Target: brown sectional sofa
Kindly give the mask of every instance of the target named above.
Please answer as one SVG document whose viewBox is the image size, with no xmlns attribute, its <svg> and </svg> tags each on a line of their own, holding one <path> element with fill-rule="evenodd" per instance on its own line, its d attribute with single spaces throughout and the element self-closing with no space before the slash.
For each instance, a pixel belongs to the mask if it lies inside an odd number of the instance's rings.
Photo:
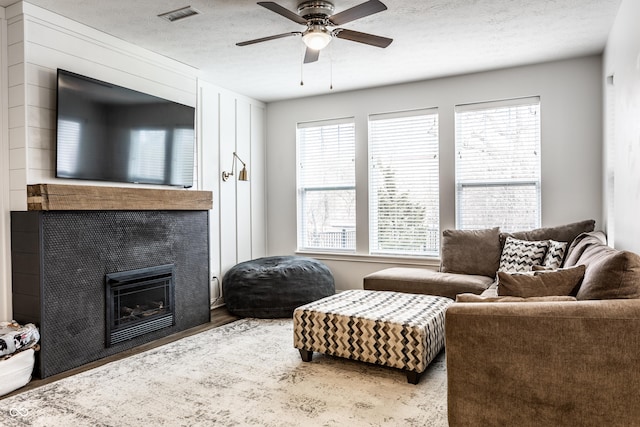
<svg viewBox="0 0 640 427">
<path fill-rule="evenodd" d="M 571 242 L 564 260 L 563 268 L 584 265 L 584 276 L 570 296 L 532 298 L 500 297 L 494 280 L 496 273 L 477 271 L 487 265 L 497 269 L 495 246 L 496 230 L 482 230 L 471 232 L 450 231 L 443 234 L 440 272 L 409 268 L 389 269 L 367 276 L 364 281 L 365 288 L 442 295 L 454 298 L 461 293 L 475 293 L 459 300 L 480 302 L 458 302 L 449 307 L 446 314 L 446 349 L 448 384 L 448 413 L 450 426 L 640 426 L 640 256 L 631 252 L 616 250 L 608 246 L 603 232 L 593 232 L 594 221 L 583 221 L 565 226 L 513 233 L 514 237 L 524 240 L 553 240 Z M 498 232 L 499 251 L 507 236 Z M 490 239 L 493 245 L 478 244 L 484 239 Z M 475 247 L 475 256 L 465 254 Z"/>
<path fill-rule="evenodd" d="M 630 252 L 612 249 L 603 242 L 603 233 L 584 233 L 575 239 L 564 266 L 586 265 L 585 274 L 574 301 L 455 303 L 446 312 L 446 348 L 448 383 L 448 413 L 450 426 L 640 426 L 640 256 Z"/>
</svg>

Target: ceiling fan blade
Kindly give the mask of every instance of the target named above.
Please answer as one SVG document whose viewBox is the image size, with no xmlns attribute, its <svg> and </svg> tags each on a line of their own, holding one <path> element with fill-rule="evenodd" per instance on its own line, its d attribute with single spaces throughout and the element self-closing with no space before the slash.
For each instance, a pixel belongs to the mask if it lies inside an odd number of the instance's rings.
<svg viewBox="0 0 640 427">
<path fill-rule="evenodd" d="M 315 62 L 318 60 L 320 51 L 318 50 L 311 49 L 307 47 L 305 52 L 304 61 L 305 65 L 307 63 Z"/>
<path fill-rule="evenodd" d="M 334 25 L 341 25 L 385 10 L 388 8 L 383 3 L 377 0 L 370 0 L 368 1 L 333 15 L 328 18 Z"/>
<path fill-rule="evenodd" d="M 306 20 L 294 12 L 293 12 L 274 2 L 258 2 L 257 4 L 270 10 L 278 14 L 295 22 L 304 25 L 308 24 Z"/>
<path fill-rule="evenodd" d="M 260 38 L 242 42 L 236 43 L 236 46 L 244 46 L 262 42 L 277 39 L 295 35 L 300 35 L 303 33 L 299 32 L 292 32 L 288 33 L 285 33 L 266 37 Z"/>
<path fill-rule="evenodd" d="M 337 29 L 333 31 L 333 35 L 338 38 L 344 39 L 361 43 L 378 47 L 382 48 L 386 48 L 393 40 L 393 39 L 355 31 L 346 29 Z"/>
</svg>

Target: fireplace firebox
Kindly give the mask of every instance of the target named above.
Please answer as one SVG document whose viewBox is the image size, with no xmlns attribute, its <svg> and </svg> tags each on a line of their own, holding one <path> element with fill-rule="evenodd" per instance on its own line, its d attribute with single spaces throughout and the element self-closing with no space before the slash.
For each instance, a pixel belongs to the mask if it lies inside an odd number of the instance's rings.
<svg viewBox="0 0 640 427">
<path fill-rule="evenodd" d="M 114 344 L 154 331 L 175 325 L 174 304 L 174 264 L 168 264 L 121 272 L 110 273 L 105 276 L 106 300 L 106 346 L 109 347 Z"/>
</svg>

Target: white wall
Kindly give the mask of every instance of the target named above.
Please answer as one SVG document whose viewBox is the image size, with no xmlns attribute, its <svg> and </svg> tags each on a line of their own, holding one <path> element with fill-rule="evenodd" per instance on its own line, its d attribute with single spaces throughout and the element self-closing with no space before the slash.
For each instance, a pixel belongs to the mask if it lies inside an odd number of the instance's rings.
<svg viewBox="0 0 640 427">
<path fill-rule="evenodd" d="M 215 305 L 222 303 L 220 283 L 225 272 L 234 265 L 240 262 L 264 256 L 266 249 L 265 184 L 266 179 L 264 163 L 265 137 L 264 125 L 265 117 L 265 104 L 228 91 L 201 80 L 199 87 L 198 119 L 200 123 L 202 147 L 202 177 L 203 189 L 213 191 L 215 203 L 210 215 L 211 274 L 213 278 L 212 295 Z M 246 164 L 249 174 L 249 182 L 237 181 L 237 175 L 243 164 L 237 162 L 235 175 L 224 183 L 221 178 L 222 171 L 231 172 L 234 150 Z"/>
<path fill-rule="evenodd" d="M 296 123 L 300 122 L 354 116 L 356 125 L 356 186 L 361 189 L 367 189 L 367 115 L 376 113 L 434 107 L 438 107 L 440 124 L 440 154 L 441 230 L 455 227 L 454 171 L 454 105 L 537 95 L 541 97 L 542 169 L 542 226 L 548 226 L 592 218 L 601 226 L 602 204 L 602 124 L 601 55 L 554 62 L 359 91 L 270 103 L 267 109 L 267 135 L 268 251 L 270 255 L 296 253 Z M 358 244 L 359 253 L 355 256 L 339 256 L 313 255 L 325 260 L 333 271 L 338 289 L 361 288 L 363 275 L 389 266 L 404 263 L 433 267 L 437 266 L 437 260 L 422 260 L 379 258 L 366 256 L 361 240 Z M 368 224 L 366 192 L 360 191 L 357 197 L 357 237 L 366 240 Z"/>
<path fill-rule="evenodd" d="M 637 219 L 640 208 L 640 27 L 637 22 L 640 15 L 640 3 L 636 0 L 623 0 L 620 7 L 605 49 L 602 81 L 604 86 L 605 100 L 604 120 L 605 124 L 605 213 L 608 236 L 611 244 L 618 248 L 640 252 L 640 224 Z"/>
<path fill-rule="evenodd" d="M 11 318 L 11 295 L 9 211 L 27 209 L 26 185 L 55 182 L 62 184 L 155 187 L 159 186 L 55 179 L 55 135 L 56 69 L 61 68 L 196 107 L 197 141 L 194 188 L 214 191 L 214 208 L 210 213 L 211 245 L 217 249 L 211 253 L 211 273 L 217 277 L 229 265 L 250 256 L 262 256 L 266 249 L 264 186 L 264 104 L 213 86 L 196 69 L 29 4 L 20 2 L 1 11 L 6 15 L 6 27 L 0 14 L 0 24 L 8 31 L 0 33 L 1 49 L 8 55 L 0 57 L 2 81 L 2 136 L 2 219 L 0 223 L 0 268 L 0 319 Z M 252 179 L 250 183 L 238 183 L 238 189 L 232 180 L 224 187 L 219 186 L 220 161 L 225 169 L 230 166 L 231 154 L 235 149 L 248 164 Z M 212 298 L 218 295 L 217 281 L 212 280 Z M 233 246 L 233 255 L 226 250 Z"/>
</svg>

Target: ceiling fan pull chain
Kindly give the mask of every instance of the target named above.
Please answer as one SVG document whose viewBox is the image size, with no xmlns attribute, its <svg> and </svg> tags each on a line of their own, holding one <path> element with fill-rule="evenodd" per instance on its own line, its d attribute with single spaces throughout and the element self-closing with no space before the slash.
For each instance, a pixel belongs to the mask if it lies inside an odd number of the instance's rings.
<svg viewBox="0 0 640 427">
<path fill-rule="evenodd" d="M 330 90 L 333 90 L 333 50 L 332 46 L 334 45 L 330 45 L 329 47 L 329 51 L 330 69 Z"/>
<path fill-rule="evenodd" d="M 301 59 L 300 76 L 301 74 L 300 86 L 303 86 L 304 84 L 303 79 L 304 61 L 305 54 L 306 50 L 306 47 L 303 43 L 302 45 L 302 52 Z"/>
</svg>

